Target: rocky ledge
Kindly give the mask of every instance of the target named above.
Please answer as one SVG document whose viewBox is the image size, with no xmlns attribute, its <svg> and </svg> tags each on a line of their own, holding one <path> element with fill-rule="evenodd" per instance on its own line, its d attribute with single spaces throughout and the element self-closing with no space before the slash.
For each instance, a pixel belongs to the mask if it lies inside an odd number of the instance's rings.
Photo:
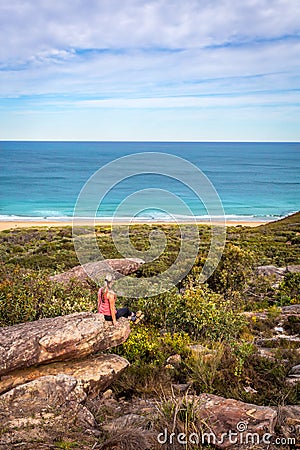
<svg viewBox="0 0 300 450">
<path fill-rule="evenodd" d="M 84 312 L 53 318 L 48 318 L 7 327 L 0 328 L 0 376 L 4 375 L 17 369 L 24 368 L 39 364 L 62 360 L 78 359 L 93 353 L 100 352 L 123 343 L 129 335 L 130 331 L 129 321 L 125 319 L 119 320 L 119 327 L 114 327 L 110 323 L 105 321 L 102 315 Z"/>
<path fill-rule="evenodd" d="M 51 441 L 50 436 L 54 436 L 60 429 L 63 434 L 66 427 L 70 428 L 79 426 L 85 429 L 92 429 L 95 425 L 95 418 L 85 404 L 87 399 L 91 400 L 111 384 L 130 363 L 118 355 L 98 353 L 123 343 L 131 333 L 128 319 L 120 319 L 118 328 L 103 320 L 103 316 L 90 313 L 80 313 L 26 323 L 0 329 L 0 449 L 11 449 L 19 442 Z"/>
</svg>

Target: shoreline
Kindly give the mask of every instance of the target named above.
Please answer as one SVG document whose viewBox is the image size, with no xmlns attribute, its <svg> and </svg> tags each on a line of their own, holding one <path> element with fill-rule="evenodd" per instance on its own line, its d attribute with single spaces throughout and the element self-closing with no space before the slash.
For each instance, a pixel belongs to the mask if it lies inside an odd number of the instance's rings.
<svg viewBox="0 0 300 450">
<path fill-rule="evenodd" d="M 13 221 L 0 221 L 0 231 L 16 229 L 23 228 L 32 228 L 41 227 L 45 228 L 54 227 L 61 227 L 72 226 L 72 221 L 57 221 L 53 220 L 45 221 L 40 220 L 28 221 L 15 220 Z M 230 220 L 226 220 L 226 227 L 230 226 L 234 226 L 257 227 L 271 222 L 272 221 L 254 220 L 248 220 L 244 221 L 240 220 L 232 220 L 228 219 Z M 151 225 L 174 225 L 187 224 L 192 222 L 170 222 L 150 221 L 130 222 L 125 220 L 123 221 L 119 221 L 114 223 L 114 225 L 142 225 L 146 224 Z M 108 220 L 97 220 L 95 223 L 96 226 L 109 226 L 113 223 Z M 210 225 L 210 221 L 203 221 L 199 220 L 201 221 L 196 221 L 197 225 Z M 217 221 L 212 221 L 212 224 L 217 225 L 221 223 Z"/>
</svg>

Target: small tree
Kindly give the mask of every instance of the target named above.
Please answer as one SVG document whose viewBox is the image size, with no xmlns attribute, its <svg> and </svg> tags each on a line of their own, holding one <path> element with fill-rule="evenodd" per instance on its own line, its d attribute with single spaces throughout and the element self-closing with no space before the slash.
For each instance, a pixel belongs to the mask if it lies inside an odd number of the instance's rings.
<svg viewBox="0 0 300 450">
<path fill-rule="evenodd" d="M 217 268 L 208 280 L 208 284 L 213 291 L 224 295 L 225 299 L 235 300 L 240 300 L 242 295 L 246 290 L 253 268 L 254 260 L 252 252 L 248 251 L 229 243 L 225 248 L 222 258 Z"/>
<path fill-rule="evenodd" d="M 294 273 L 288 272 L 285 276 L 283 281 L 282 282 L 279 287 L 279 290 L 277 298 L 280 299 L 287 297 L 292 301 L 296 302 L 300 301 L 300 273 Z"/>
</svg>

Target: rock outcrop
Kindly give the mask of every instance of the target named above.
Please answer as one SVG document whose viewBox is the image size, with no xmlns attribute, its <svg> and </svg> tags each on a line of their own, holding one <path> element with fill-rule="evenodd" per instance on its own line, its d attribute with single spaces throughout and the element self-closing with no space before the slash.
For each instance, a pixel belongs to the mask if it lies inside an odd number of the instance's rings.
<svg viewBox="0 0 300 450">
<path fill-rule="evenodd" d="M 198 427 L 202 432 L 203 437 L 205 432 L 207 437 L 207 442 L 212 444 L 219 448 L 226 448 L 231 447 L 235 444 L 244 444 L 240 436 L 245 437 L 246 433 L 255 437 L 256 441 L 266 433 L 273 435 L 277 416 L 276 410 L 268 407 L 245 403 L 237 400 L 225 398 L 210 394 L 201 394 L 195 403 L 195 413 L 198 420 Z"/>
<path fill-rule="evenodd" d="M 113 449 L 124 449 L 119 439 L 121 435 L 124 441 L 128 442 L 132 436 L 138 436 L 140 432 L 149 443 L 127 448 L 155 449 L 162 448 L 170 449 L 191 448 L 213 448 L 225 448 L 237 450 L 260 450 L 284 448 L 273 444 L 276 439 L 284 437 L 297 439 L 300 431 L 299 424 L 299 406 L 275 407 L 259 406 L 210 394 L 192 395 L 185 395 L 174 398 L 173 418 L 168 415 L 167 419 L 157 400 L 135 398 L 130 403 L 122 399 L 118 401 L 110 398 L 108 402 L 103 396 L 100 401 L 101 406 L 115 408 L 115 415 L 105 417 L 100 426 L 101 430 L 110 433 L 106 442 L 101 448 Z M 183 413 L 180 419 L 180 411 L 188 411 L 188 422 Z"/>
<path fill-rule="evenodd" d="M 297 344 L 300 339 L 300 304 L 295 304 L 278 308 L 278 312 L 275 317 L 271 315 L 269 311 L 251 312 L 243 312 L 244 315 L 253 321 L 264 323 L 273 322 L 273 330 L 269 328 L 269 326 L 266 327 L 266 333 L 261 331 L 259 336 L 256 337 L 255 343 L 260 347 L 268 346 L 266 344 L 272 344 L 272 348 L 278 348 L 284 343 L 284 348 L 287 348 L 287 343 L 292 344 L 292 348 L 297 349 Z"/>
<path fill-rule="evenodd" d="M 96 425 L 94 417 L 91 413 L 83 404 L 87 396 L 80 381 L 73 377 L 62 374 L 54 376 L 46 376 L 33 381 L 24 385 L 19 386 L 0 396 L 0 422 L 1 426 L 0 441 L 0 447 L 4 449 L 4 445 L 12 444 L 23 441 L 28 442 L 28 439 L 47 442 L 49 433 L 57 433 L 67 426 L 71 428 L 74 426 L 80 426 L 86 428 L 92 428 Z"/>
<path fill-rule="evenodd" d="M 280 429 L 281 435 L 283 435 L 287 443 L 289 438 L 291 445 L 294 440 L 295 448 L 299 448 L 300 436 L 300 405 L 289 405 L 285 406 L 280 406 L 278 409 L 278 428 Z M 293 448 L 292 444 L 290 448 Z"/>
<path fill-rule="evenodd" d="M 78 359 L 93 353 L 100 352 L 123 343 L 127 338 L 130 332 L 130 328 L 129 321 L 125 319 L 119 319 L 119 327 L 114 327 L 110 323 L 105 321 L 102 315 L 84 312 L 86 313 L 76 313 L 71 315 L 45 319 L 1 328 L 0 333 L 0 375 L 6 374 L 14 370 L 52 361 Z"/>
<path fill-rule="evenodd" d="M 282 312 L 281 310 L 282 315 L 287 316 L 295 316 L 300 315 L 300 304 L 294 304 L 292 305 L 284 306 L 281 308 Z"/>
<path fill-rule="evenodd" d="M 260 330 L 254 341 L 257 347 L 257 351 L 260 356 L 275 361 L 280 359 L 281 363 L 285 363 L 288 373 L 286 379 L 286 384 L 292 386 L 300 382 L 300 364 L 291 367 L 288 359 L 282 359 L 282 355 L 287 351 L 294 356 L 295 362 L 299 362 L 300 352 L 300 304 L 294 304 L 278 308 L 278 313 L 275 317 L 269 314 L 269 311 L 253 312 L 245 312 L 244 315 L 256 323 L 261 324 L 258 329 Z M 271 327 L 263 325 L 270 323 Z"/>
<path fill-rule="evenodd" d="M 120 318 L 118 328 L 105 321 L 102 315 L 89 313 L 78 313 L 70 315 L 52 318 L 0 328 L 0 448 L 9 449 L 17 443 L 24 442 L 26 448 L 27 443 L 51 442 L 59 436 L 65 437 L 68 433 L 76 432 L 79 426 L 82 430 L 93 430 L 96 424 L 95 419 L 87 404 L 108 387 L 124 370 L 130 363 L 118 355 L 98 353 L 116 346 L 124 342 L 130 333 L 130 325 L 128 319 Z"/>
<path fill-rule="evenodd" d="M 6 375 L 0 376 L 0 394 L 14 388 L 19 385 L 24 384 L 39 378 L 47 376 L 55 376 L 62 373 L 75 378 L 82 383 L 84 390 L 90 398 L 105 390 L 122 372 L 129 364 L 127 360 L 119 356 L 111 354 L 101 354 L 87 357 L 81 360 L 65 361 L 42 365 L 16 370 Z"/>
<path fill-rule="evenodd" d="M 107 272 L 111 271 L 115 271 L 122 275 L 128 275 L 135 272 L 139 267 L 145 263 L 142 259 L 136 258 L 126 258 L 122 259 L 108 259 L 101 261 L 92 262 L 74 267 L 67 271 L 50 277 L 50 280 L 61 283 L 66 284 L 74 279 L 84 283 L 88 280 L 89 276 L 94 280 L 103 278 Z"/>
<path fill-rule="evenodd" d="M 292 273 L 296 273 L 300 272 L 300 265 L 290 265 L 285 267 L 281 267 L 279 268 L 273 265 L 268 265 L 264 266 L 259 266 L 255 269 L 258 275 L 269 276 L 275 276 L 276 280 L 277 280 L 281 281 L 287 273 L 291 272 Z"/>
</svg>

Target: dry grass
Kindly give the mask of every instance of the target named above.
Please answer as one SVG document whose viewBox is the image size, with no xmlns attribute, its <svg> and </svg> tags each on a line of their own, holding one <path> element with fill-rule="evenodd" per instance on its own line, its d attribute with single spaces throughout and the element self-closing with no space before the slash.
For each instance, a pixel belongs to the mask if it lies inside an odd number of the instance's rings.
<svg viewBox="0 0 300 450">
<path fill-rule="evenodd" d="M 154 434 L 141 428 L 137 428 L 129 426 L 125 428 L 116 428 L 110 432 L 110 437 L 106 439 L 103 443 L 93 448 L 100 450 L 149 450 L 154 448 L 155 442 L 155 438 Z"/>
</svg>

